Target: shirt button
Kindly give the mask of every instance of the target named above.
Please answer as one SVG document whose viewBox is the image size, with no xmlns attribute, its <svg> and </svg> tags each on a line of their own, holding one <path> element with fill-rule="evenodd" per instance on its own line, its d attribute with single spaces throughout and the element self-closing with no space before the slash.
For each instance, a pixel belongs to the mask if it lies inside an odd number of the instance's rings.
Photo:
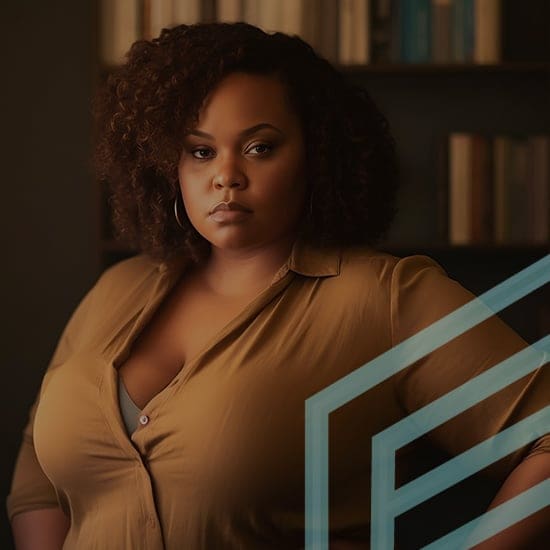
<svg viewBox="0 0 550 550">
<path fill-rule="evenodd" d="M 149 417 L 145 415 L 143 415 L 139 417 L 139 420 L 140 424 L 145 425 L 149 422 Z"/>
</svg>

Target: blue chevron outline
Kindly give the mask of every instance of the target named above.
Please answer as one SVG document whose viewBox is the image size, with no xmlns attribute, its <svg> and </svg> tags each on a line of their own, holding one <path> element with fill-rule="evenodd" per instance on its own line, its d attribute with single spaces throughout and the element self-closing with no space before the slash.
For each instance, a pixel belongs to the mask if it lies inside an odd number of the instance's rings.
<svg viewBox="0 0 550 550">
<path fill-rule="evenodd" d="M 330 413 L 449 341 L 550 281 L 550 253 L 503 282 L 444 317 L 306 400 L 305 405 L 305 540 L 307 550 L 328 550 L 328 419 Z M 394 490 L 394 454 L 407 438 L 426 429 L 429 424 L 425 409 L 438 412 L 439 418 L 450 418 L 461 412 L 456 405 L 457 398 L 463 400 L 466 392 L 476 389 L 477 401 L 470 400 L 468 407 L 482 400 L 480 396 L 496 392 L 495 387 L 508 385 L 514 377 L 514 369 L 526 368 L 529 372 L 548 361 L 547 337 L 468 382 L 443 397 L 411 415 L 373 437 L 372 502 L 371 535 L 371 547 L 376 550 L 393 549 L 393 525 L 396 509 L 402 509 L 404 501 L 418 502 L 418 484 Z M 513 446 L 518 439 L 518 430 L 528 430 L 533 439 L 548 427 L 548 407 L 522 421 L 519 429 L 513 426 L 479 445 L 477 453 L 472 449 L 448 462 L 449 466 L 433 470 L 422 476 L 425 482 L 432 482 L 430 475 L 439 475 L 439 482 L 444 484 L 458 478 L 465 471 L 472 473 L 479 470 L 479 449 L 483 449 L 489 463 L 496 461 L 497 449 Z M 520 504 L 528 503 L 532 514 L 546 505 L 542 482 L 448 535 L 447 542 L 465 541 L 465 537 L 474 536 L 480 541 L 518 521 L 525 511 Z M 498 529 L 494 531 L 495 522 L 489 518 L 495 518 L 498 510 L 506 510 L 499 518 Z M 383 455 L 376 451 L 374 446 L 385 449 Z M 395 508 L 395 502 L 400 503 L 401 508 Z M 388 451 L 393 458 L 388 461 Z"/>
</svg>

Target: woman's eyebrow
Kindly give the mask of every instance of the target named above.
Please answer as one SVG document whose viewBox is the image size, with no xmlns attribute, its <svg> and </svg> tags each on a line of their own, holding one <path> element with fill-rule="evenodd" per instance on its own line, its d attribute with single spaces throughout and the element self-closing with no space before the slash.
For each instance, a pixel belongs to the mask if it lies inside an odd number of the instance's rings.
<svg viewBox="0 0 550 550">
<path fill-rule="evenodd" d="M 241 131 L 238 135 L 240 137 L 245 137 L 252 134 L 261 129 L 265 128 L 269 128 L 273 129 L 278 132 L 282 135 L 284 135 L 282 131 L 278 128 L 271 124 L 263 122 Z M 195 129 L 188 132 L 188 135 L 193 135 L 204 138 L 213 140 L 215 138 L 209 134 L 199 130 Z"/>
</svg>

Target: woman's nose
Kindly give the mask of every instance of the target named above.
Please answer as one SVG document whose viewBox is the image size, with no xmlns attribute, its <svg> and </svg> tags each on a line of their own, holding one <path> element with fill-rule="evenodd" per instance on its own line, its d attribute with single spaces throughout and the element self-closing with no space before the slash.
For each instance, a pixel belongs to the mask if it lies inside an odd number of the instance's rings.
<svg viewBox="0 0 550 550">
<path fill-rule="evenodd" d="M 219 188 L 228 187 L 244 187 L 246 184 L 246 176 L 240 168 L 237 161 L 233 160 L 229 160 L 219 165 L 213 181 L 215 187 Z"/>
</svg>

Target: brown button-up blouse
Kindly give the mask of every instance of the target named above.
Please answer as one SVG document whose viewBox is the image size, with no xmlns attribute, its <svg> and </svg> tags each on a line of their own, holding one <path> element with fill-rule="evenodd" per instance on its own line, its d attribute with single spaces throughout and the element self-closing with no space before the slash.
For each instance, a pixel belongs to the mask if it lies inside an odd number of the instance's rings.
<svg viewBox="0 0 550 550">
<path fill-rule="evenodd" d="M 25 427 L 7 505 L 9 517 L 25 511 L 58 506 L 72 519 L 64 549 L 192 550 L 205 549 L 295 549 L 304 547 L 305 479 L 304 400 L 475 297 L 424 254 L 401 258 L 366 247 L 314 249 L 296 240 L 290 256 L 269 285 L 211 340 L 199 355 L 184 365 L 173 381 L 145 405 L 135 431 L 128 436 L 118 404 L 117 373 L 113 365 L 123 356 L 187 265 L 184 259 L 159 264 L 143 254 L 124 260 L 104 271 L 73 313 L 60 338 Z M 357 548 L 369 548 L 371 436 L 525 347 L 527 343 L 495 315 L 330 414 L 329 504 L 331 537 L 357 541 Z M 397 461 L 397 480 L 408 481 L 412 472 L 421 472 L 427 444 L 453 456 L 549 404 L 550 378 L 547 367 L 542 367 L 463 413 L 401 451 Z M 526 455 L 550 451 L 548 434 L 486 469 L 488 476 L 500 483 Z"/>
</svg>

